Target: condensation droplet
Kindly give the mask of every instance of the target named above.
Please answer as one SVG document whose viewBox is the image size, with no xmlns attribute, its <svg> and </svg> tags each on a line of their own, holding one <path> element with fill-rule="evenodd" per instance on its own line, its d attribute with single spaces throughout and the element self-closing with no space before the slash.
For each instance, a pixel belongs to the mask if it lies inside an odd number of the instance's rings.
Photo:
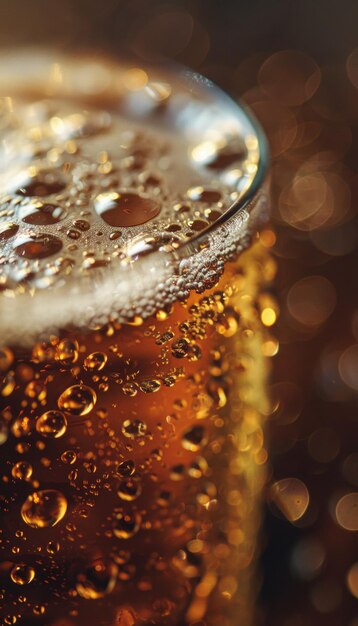
<svg viewBox="0 0 358 626">
<path fill-rule="evenodd" d="M 11 571 L 11 578 L 14 583 L 18 585 L 26 585 L 30 583 L 34 580 L 35 576 L 35 571 L 33 567 L 29 565 L 23 564 L 17 564 Z"/>
<path fill-rule="evenodd" d="M 12 468 L 12 472 L 11 470 L 12 475 L 15 479 L 22 480 L 28 480 L 32 477 L 33 469 L 31 465 L 28 461 L 18 461 Z"/>
<path fill-rule="evenodd" d="M 14 243 L 14 250 L 17 255 L 30 260 L 34 260 L 46 258 L 55 254 L 62 249 L 62 241 L 56 236 L 44 233 L 38 233 L 40 234 L 27 235 L 23 235 L 17 238 Z"/>
<path fill-rule="evenodd" d="M 94 352 L 88 355 L 84 361 L 84 368 L 89 371 L 99 371 L 103 369 L 107 361 L 107 357 L 105 353 L 101 352 Z"/>
<path fill-rule="evenodd" d="M 195 426 L 190 429 L 184 432 L 182 439 L 182 446 L 187 450 L 194 451 L 198 451 L 206 442 L 204 435 L 204 428 L 201 426 Z"/>
<path fill-rule="evenodd" d="M 21 508 L 21 515 L 26 524 L 34 528 L 39 528 L 52 527 L 59 523 L 65 515 L 67 510 L 67 501 L 65 497 L 59 490 L 49 489 L 34 492 L 28 496 Z"/>
<path fill-rule="evenodd" d="M 38 433 L 45 437 L 54 438 L 58 438 L 62 437 L 65 433 L 67 428 L 67 421 L 65 416 L 62 412 L 54 410 L 46 412 L 37 419 L 36 425 L 36 429 Z"/>
<path fill-rule="evenodd" d="M 76 592 L 83 598 L 89 600 L 95 600 L 103 597 L 109 594 L 114 588 L 116 584 L 118 573 L 118 568 L 115 563 L 103 559 L 99 559 L 90 564 L 77 574 L 76 579 Z"/>
<path fill-rule="evenodd" d="M 137 513 L 123 513 L 125 512 L 117 514 L 115 522 L 113 528 L 113 533 L 117 538 L 124 539 L 128 539 L 132 537 L 139 531 L 141 523 L 141 516 Z"/>
<path fill-rule="evenodd" d="M 96 393 L 90 387 L 83 385 L 75 385 L 68 388 L 62 393 L 58 399 L 58 405 L 61 410 L 76 416 L 82 416 L 88 414 L 93 408 L 97 400 Z"/>
<path fill-rule="evenodd" d="M 160 206 L 158 202 L 148 197 L 132 192 L 119 192 L 111 191 L 99 194 L 95 200 L 95 209 L 98 215 L 109 225 L 115 227 L 127 227 L 141 225 L 156 217 L 160 211 Z"/>
<path fill-rule="evenodd" d="M 138 419 L 134 419 L 132 420 L 128 419 L 123 422 L 122 428 L 122 432 L 124 436 L 131 439 L 135 439 L 141 437 L 145 435 L 147 431 L 147 425 L 142 421 Z"/>
</svg>

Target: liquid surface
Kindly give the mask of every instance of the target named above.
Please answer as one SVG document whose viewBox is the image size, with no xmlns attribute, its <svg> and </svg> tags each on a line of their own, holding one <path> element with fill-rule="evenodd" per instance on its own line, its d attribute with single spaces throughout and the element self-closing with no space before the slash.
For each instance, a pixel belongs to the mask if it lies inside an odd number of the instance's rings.
<svg viewBox="0 0 358 626">
<path fill-rule="evenodd" d="M 260 158 L 257 139 L 249 127 L 244 129 L 239 112 L 234 105 L 216 98 L 216 92 L 210 90 L 189 94 L 187 85 L 170 75 L 158 81 L 142 70 L 141 83 L 128 85 L 128 75 L 138 70 L 119 65 L 105 94 L 94 89 L 88 93 L 82 69 L 82 88 L 75 82 L 71 88 L 66 77 L 72 66 L 67 62 L 55 87 L 51 83 L 51 64 L 42 90 L 14 79 L 0 102 L 0 291 L 4 304 L 5 333 L 14 323 L 14 297 L 28 293 L 32 295 L 25 306 L 33 306 L 33 294 L 55 292 L 68 286 L 77 295 L 92 294 L 96 282 L 104 280 L 110 270 L 116 271 L 115 286 L 108 286 L 108 305 L 114 312 L 123 307 L 123 316 L 146 315 L 149 309 L 160 308 L 158 298 L 172 300 L 183 291 L 182 285 L 172 280 L 175 274 L 185 275 L 184 285 L 203 289 L 201 268 L 212 263 L 219 271 L 220 259 L 231 254 L 234 246 L 242 246 L 249 231 L 249 213 L 242 212 L 225 236 L 205 244 L 207 261 L 192 254 L 190 260 L 191 268 L 180 268 L 176 252 L 183 257 L 183 246 L 213 224 L 247 192 L 257 172 Z M 122 302 L 131 299 L 132 286 L 147 272 L 156 274 L 140 288 L 144 306 L 138 308 L 138 296 L 125 307 Z M 34 317 L 38 318 L 42 307 L 58 327 L 67 321 L 58 319 L 52 301 L 40 304 Z M 157 250 L 161 258 L 136 276 L 138 261 Z M 106 71 L 105 66 L 99 65 L 93 75 Z"/>
</svg>

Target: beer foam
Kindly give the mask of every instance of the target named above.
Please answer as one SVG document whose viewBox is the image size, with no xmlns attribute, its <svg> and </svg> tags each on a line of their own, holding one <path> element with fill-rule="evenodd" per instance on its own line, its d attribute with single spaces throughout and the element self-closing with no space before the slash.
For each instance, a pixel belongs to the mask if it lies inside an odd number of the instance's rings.
<svg viewBox="0 0 358 626">
<path fill-rule="evenodd" d="M 257 189 L 261 183 L 265 145 L 249 116 L 209 82 L 187 71 L 168 72 L 103 61 L 58 59 L 31 53 L 24 57 L 0 58 L 0 331 L 11 341 L 19 341 L 69 325 L 98 325 L 114 318 L 120 321 L 147 316 L 196 290 L 200 292 L 214 285 L 222 273 L 224 264 L 248 244 L 252 232 L 267 209 L 266 193 Z"/>
</svg>

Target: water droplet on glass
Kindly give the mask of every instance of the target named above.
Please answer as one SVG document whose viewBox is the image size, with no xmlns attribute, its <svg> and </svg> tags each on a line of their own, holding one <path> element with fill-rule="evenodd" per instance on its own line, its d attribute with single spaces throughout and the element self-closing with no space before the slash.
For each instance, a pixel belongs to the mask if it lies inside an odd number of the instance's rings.
<svg viewBox="0 0 358 626">
<path fill-rule="evenodd" d="M 65 416 L 61 411 L 51 410 L 46 412 L 37 419 L 36 425 L 36 429 L 38 433 L 45 437 L 54 438 L 60 438 L 65 434 L 67 426 L 67 421 Z"/>
<path fill-rule="evenodd" d="M 15 223 L 7 222 L 3 222 L 5 223 L 0 224 L 0 241 L 3 241 L 9 239 L 14 236 L 17 232 L 19 228 L 19 226 Z"/>
<path fill-rule="evenodd" d="M 16 191 L 16 195 L 29 196 L 38 196 L 43 197 L 61 192 L 66 187 L 66 183 L 57 173 L 50 171 L 43 171 L 34 176 L 28 176 L 27 178 Z"/>
<path fill-rule="evenodd" d="M 76 416 L 80 416 L 88 414 L 93 408 L 97 399 L 96 393 L 89 387 L 84 385 L 75 385 L 68 388 L 62 393 L 58 399 L 58 405 L 61 410 Z"/>
<path fill-rule="evenodd" d="M 195 426 L 190 429 L 184 432 L 182 439 L 182 446 L 186 449 L 192 451 L 198 451 L 205 443 L 204 432 L 204 428 L 201 426 Z"/>
<path fill-rule="evenodd" d="M 18 461 L 13 467 L 11 472 L 13 477 L 19 480 L 28 480 L 32 477 L 33 469 L 31 465 L 28 461 Z"/>
<path fill-rule="evenodd" d="M 76 575 L 76 590 L 81 597 L 89 600 L 93 600 L 101 598 L 110 593 L 114 588 L 116 584 L 118 573 L 118 568 L 116 564 L 111 561 L 107 561 L 102 559 L 98 559 L 86 567 Z"/>
<path fill-rule="evenodd" d="M 139 497 L 142 490 L 141 485 L 139 481 L 134 479 L 130 479 L 123 481 L 119 484 L 117 492 L 118 496 L 123 500 L 128 501 L 132 501 Z"/>
<path fill-rule="evenodd" d="M 339 525 L 346 530 L 353 531 L 358 531 L 358 492 L 353 492 L 347 494 L 341 498 L 338 502 L 336 506 L 336 518 Z"/>
<path fill-rule="evenodd" d="M 107 357 L 105 353 L 101 352 L 94 352 L 88 355 L 84 361 L 84 369 L 91 371 L 99 371 L 103 369 L 107 361 Z"/>
<path fill-rule="evenodd" d="M 129 227 L 143 224 L 156 217 L 160 211 L 160 206 L 158 202 L 148 197 L 132 192 L 120 192 L 110 191 L 98 195 L 95 201 L 95 209 L 98 215 L 109 225 L 115 227 Z"/>
<path fill-rule="evenodd" d="M 39 528 L 52 527 L 59 523 L 65 515 L 67 510 L 67 501 L 65 497 L 59 490 L 49 489 L 34 492 L 28 496 L 21 508 L 21 515 L 26 524 L 34 528 Z"/>
<path fill-rule="evenodd" d="M 141 522 L 141 516 L 137 513 L 119 513 L 116 518 L 113 528 L 113 532 L 116 537 L 122 539 L 128 539 L 134 536 L 139 530 Z"/>
<path fill-rule="evenodd" d="M 142 421 L 138 419 L 134 419 L 132 420 L 128 419 L 123 422 L 122 428 L 122 432 L 124 436 L 131 439 L 135 439 L 141 437 L 145 435 L 147 431 L 147 425 Z"/>
<path fill-rule="evenodd" d="M 14 583 L 18 585 L 26 585 L 32 582 L 35 577 L 35 571 L 33 567 L 29 565 L 23 564 L 17 564 L 11 571 L 11 578 Z"/>
<path fill-rule="evenodd" d="M 19 210 L 19 218 L 25 223 L 33 225 L 51 225 L 59 222 L 66 217 L 66 211 L 59 206 L 54 204 L 37 202 L 21 206 Z"/>
<path fill-rule="evenodd" d="M 62 241 L 57 237 L 53 235 L 42 233 L 29 235 L 23 235 L 14 241 L 14 251 L 19 256 L 31 260 L 43 259 L 58 253 L 62 248 Z"/>
</svg>

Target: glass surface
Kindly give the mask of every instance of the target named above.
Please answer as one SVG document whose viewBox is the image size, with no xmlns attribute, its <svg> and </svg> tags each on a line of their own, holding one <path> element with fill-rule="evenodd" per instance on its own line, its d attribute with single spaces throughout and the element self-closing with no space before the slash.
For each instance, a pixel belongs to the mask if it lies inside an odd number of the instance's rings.
<svg viewBox="0 0 358 626">
<path fill-rule="evenodd" d="M 205 79 L 189 71 L 148 68 L 108 60 L 65 58 L 28 51 L 0 59 L 1 99 L 0 211 L 1 287 L 2 384 L 1 442 L 2 494 L 0 562 L 3 623 L 45 626 L 133 626 L 140 624 L 249 626 L 253 620 L 256 586 L 254 574 L 266 453 L 263 447 L 262 418 L 267 410 L 265 392 L 266 356 L 272 348 L 266 329 L 275 321 L 275 306 L 266 290 L 275 270 L 257 231 L 267 217 L 266 143 L 249 115 Z"/>
</svg>

